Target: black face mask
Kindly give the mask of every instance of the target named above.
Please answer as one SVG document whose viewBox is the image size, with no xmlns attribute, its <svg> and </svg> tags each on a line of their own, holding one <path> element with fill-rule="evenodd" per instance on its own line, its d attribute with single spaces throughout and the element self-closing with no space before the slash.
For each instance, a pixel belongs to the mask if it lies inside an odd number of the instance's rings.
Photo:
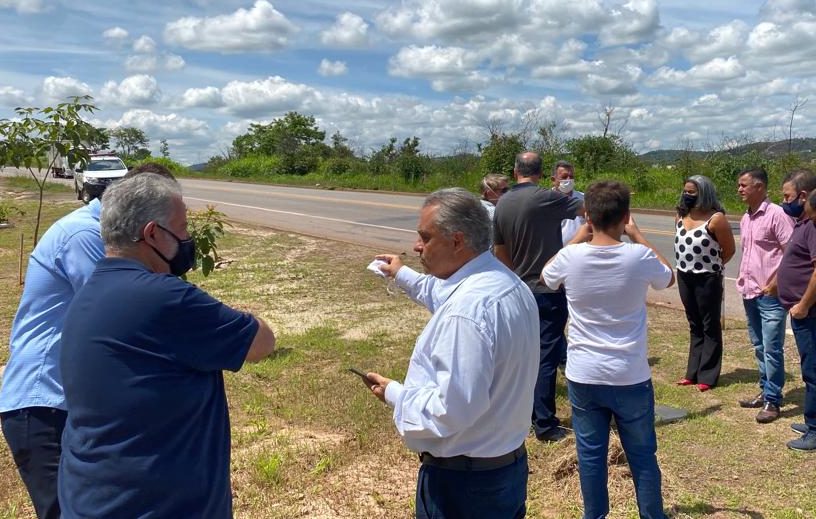
<svg viewBox="0 0 816 519">
<path fill-rule="evenodd" d="M 804 210 L 804 204 L 800 204 L 798 199 L 791 202 L 785 202 L 781 204 L 783 209 L 785 213 L 794 218 L 799 218 L 802 214 Z"/>
<path fill-rule="evenodd" d="M 688 209 L 690 209 L 694 207 L 697 201 L 697 195 L 691 195 L 687 193 L 683 193 L 681 200 L 683 205 Z"/>
<path fill-rule="evenodd" d="M 160 258 L 168 264 L 171 274 L 178 276 L 182 276 L 195 266 L 196 254 L 196 249 L 195 242 L 192 237 L 185 240 L 180 239 L 172 232 L 163 226 L 157 223 L 156 225 L 168 233 L 176 239 L 178 246 L 177 252 L 171 259 L 167 259 L 160 251 L 151 245 L 153 249 Z"/>
</svg>

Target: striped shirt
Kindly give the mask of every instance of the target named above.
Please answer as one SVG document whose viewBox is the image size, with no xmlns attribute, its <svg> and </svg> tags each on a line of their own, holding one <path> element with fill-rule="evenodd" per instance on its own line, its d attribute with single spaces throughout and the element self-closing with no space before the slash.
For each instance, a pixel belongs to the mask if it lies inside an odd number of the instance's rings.
<svg viewBox="0 0 816 519">
<path fill-rule="evenodd" d="M 785 247 L 791 238 L 795 220 L 785 214 L 780 206 L 772 203 L 766 198 L 754 213 L 746 212 L 740 222 L 740 227 L 742 254 L 736 286 L 738 291 L 744 299 L 752 299 L 762 295 L 762 290 L 776 274 L 782 259 Z"/>
</svg>

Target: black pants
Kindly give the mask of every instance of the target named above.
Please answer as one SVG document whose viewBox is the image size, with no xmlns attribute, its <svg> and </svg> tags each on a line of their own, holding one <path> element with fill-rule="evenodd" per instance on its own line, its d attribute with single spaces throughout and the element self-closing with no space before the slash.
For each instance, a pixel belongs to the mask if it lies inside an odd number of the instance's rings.
<svg viewBox="0 0 816 519">
<path fill-rule="evenodd" d="M 60 519 L 60 510 L 57 494 L 57 478 L 61 449 L 61 439 L 67 415 L 65 411 L 53 408 L 39 407 L 31 407 L 3 413 L 0 417 L 3 433 L 10 448 L 16 465 L 33 503 L 38 519 Z"/>
<path fill-rule="evenodd" d="M 720 273 L 692 273 L 677 271 L 679 293 L 684 306 L 690 329 L 689 356 L 685 378 L 700 384 L 716 385 L 721 371 L 723 344 L 721 324 L 721 303 L 723 291 L 723 279 Z"/>
<path fill-rule="evenodd" d="M 568 312 L 566 296 L 564 292 L 534 294 L 539 310 L 540 332 L 540 346 L 539 371 L 534 391 L 534 402 L 532 418 L 532 422 L 535 434 L 540 435 L 560 425 L 560 421 L 556 416 L 556 386 L 557 368 L 566 348 L 566 339 L 564 331 L 568 318 Z"/>
</svg>

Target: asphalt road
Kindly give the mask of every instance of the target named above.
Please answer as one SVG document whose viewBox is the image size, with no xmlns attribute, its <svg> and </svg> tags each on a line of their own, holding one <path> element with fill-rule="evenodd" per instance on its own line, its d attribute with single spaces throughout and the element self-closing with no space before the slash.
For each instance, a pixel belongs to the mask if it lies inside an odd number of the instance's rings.
<svg viewBox="0 0 816 519">
<path fill-rule="evenodd" d="M 200 209 L 211 203 L 234 220 L 346 242 L 351 246 L 365 245 L 382 252 L 412 254 L 418 211 L 422 202 L 422 196 L 377 192 L 341 191 L 188 179 L 182 179 L 185 200 L 191 208 Z M 636 212 L 636 221 L 649 240 L 668 258 L 673 259 L 674 220 L 671 213 Z M 735 282 L 740 256 L 738 243 L 737 253 L 725 268 L 726 279 L 725 315 L 731 318 L 744 319 L 741 299 L 736 291 Z M 648 300 L 683 310 L 676 286 L 663 291 L 650 291 Z M 52 179 L 72 186 L 72 180 Z M 738 240 L 738 225 L 733 222 L 732 227 Z M 3 174 L 16 174 L 9 167 Z"/>
</svg>

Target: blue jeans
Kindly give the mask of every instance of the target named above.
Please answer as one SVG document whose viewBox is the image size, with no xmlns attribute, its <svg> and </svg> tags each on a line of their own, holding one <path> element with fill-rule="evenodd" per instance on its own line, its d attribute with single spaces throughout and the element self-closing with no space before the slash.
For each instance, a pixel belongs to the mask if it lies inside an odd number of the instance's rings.
<svg viewBox="0 0 816 519">
<path fill-rule="evenodd" d="M 796 342 L 800 357 L 802 377 L 805 384 L 804 417 L 804 421 L 811 433 L 816 433 L 816 317 L 809 317 L 802 319 L 791 319 L 791 326 Z"/>
<path fill-rule="evenodd" d="M 525 454 L 511 464 L 498 469 L 486 471 L 464 471 L 451 470 L 429 465 L 422 465 L 419 471 L 416 494 L 416 519 L 475 519 L 486 518 L 519 519 L 524 517 L 526 513 L 528 466 L 527 454 Z"/>
<path fill-rule="evenodd" d="M 784 341 L 787 312 L 776 297 L 772 296 L 762 295 L 752 299 L 743 299 L 748 325 L 749 338 L 754 346 L 759 372 L 759 386 L 765 401 L 777 406 L 782 406 L 782 391 L 785 379 L 784 360 Z"/>
<path fill-rule="evenodd" d="M 565 328 L 568 317 L 567 300 L 564 292 L 557 293 L 534 293 L 539 310 L 540 332 L 540 346 L 539 371 L 534 391 L 534 401 L 532 419 L 534 430 L 537 435 L 559 426 L 560 422 L 556 416 L 556 386 L 557 368 L 563 357 L 567 346 L 565 334 Z"/>
<path fill-rule="evenodd" d="M 53 408 L 31 407 L 7 412 L 0 415 L 2 422 L 2 430 L 10 449 L 16 465 L 32 501 L 38 519 L 60 519 L 60 508 L 57 495 L 57 476 L 61 450 L 61 439 L 67 415 L 65 411 Z"/>
<path fill-rule="evenodd" d="M 646 519 L 665 519 L 661 489 L 661 474 L 656 457 L 657 443 L 654 422 L 654 390 L 651 380 L 637 384 L 625 386 L 591 385 L 568 381 L 569 396 L 572 406 L 572 421 L 577 447 L 579 475 L 584 506 L 584 519 L 604 519 L 609 512 L 608 473 L 607 461 L 611 418 L 615 418 L 619 436 L 632 473 L 640 517 Z"/>
</svg>

